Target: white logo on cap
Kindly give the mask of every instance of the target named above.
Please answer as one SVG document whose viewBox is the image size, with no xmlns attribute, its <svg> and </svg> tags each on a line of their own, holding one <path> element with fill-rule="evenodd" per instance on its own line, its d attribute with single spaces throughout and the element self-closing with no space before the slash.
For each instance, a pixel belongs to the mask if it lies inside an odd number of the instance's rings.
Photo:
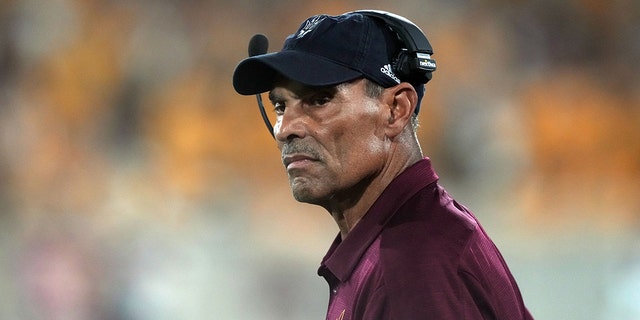
<svg viewBox="0 0 640 320">
<path fill-rule="evenodd" d="M 299 31 L 296 37 L 298 39 L 302 38 L 303 37 L 310 32 L 322 21 L 327 17 L 323 16 L 316 16 L 309 19 L 305 22 L 305 26 L 301 29 Z"/>
<path fill-rule="evenodd" d="M 396 82 L 399 83 L 401 82 L 397 76 L 393 73 L 392 69 L 391 64 L 388 64 L 381 67 L 380 71 L 383 73 L 388 76 Z"/>
</svg>

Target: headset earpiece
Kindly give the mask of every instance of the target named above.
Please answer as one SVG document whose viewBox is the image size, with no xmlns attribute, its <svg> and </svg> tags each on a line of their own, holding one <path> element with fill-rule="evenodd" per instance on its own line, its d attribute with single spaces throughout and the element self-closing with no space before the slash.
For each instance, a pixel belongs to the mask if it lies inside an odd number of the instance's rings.
<svg viewBox="0 0 640 320">
<path fill-rule="evenodd" d="M 436 62 L 431 57 L 433 50 L 428 40 L 420 28 L 406 18 L 388 12 L 376 10 L 361 10 L 353 12 L 367 16 L 380 19 L 393 31 L 397 34 L 404 47 L 396 56 L 392 65 L 394 71 L 398 77 L 404 81 L 415 83 L 427 83 L 432 77 L 432 72 L 436 70 Z"/>
<path fill-rule="evenodd" d="M 403 80 L 407 81 L 414 77 L 413 74 L 416 73 L 411 67 L 411 58 L 409 54 L 406 49 L 401 49 L 397 54 L 393 61 L 392 66 L 393 70 L 398 77 Z"/>
</svg>

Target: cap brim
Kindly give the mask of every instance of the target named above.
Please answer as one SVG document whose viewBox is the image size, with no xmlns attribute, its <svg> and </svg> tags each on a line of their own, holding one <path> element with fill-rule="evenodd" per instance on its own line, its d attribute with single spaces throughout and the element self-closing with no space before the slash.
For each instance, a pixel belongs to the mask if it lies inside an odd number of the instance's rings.
<svg viewBox="0 0 640 320">
<path fill-rule="evenodd" d="M 348 68 L 325 58 L 304 52 L 289 50 L 246 58 L 238 64 L 233 75 L 233 86 L 238 93 L 245 95 L 258 94 L 272 90 L 278 74 L 306 85 L 313 86 L 324 86 L 337 84 L 355 79 L 362 76 L 361 72 Z"/>
</svg>

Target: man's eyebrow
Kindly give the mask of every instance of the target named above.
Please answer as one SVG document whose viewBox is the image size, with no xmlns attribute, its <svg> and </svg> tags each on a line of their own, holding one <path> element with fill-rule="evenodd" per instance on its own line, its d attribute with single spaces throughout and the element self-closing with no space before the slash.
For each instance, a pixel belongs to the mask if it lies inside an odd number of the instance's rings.
<svg viewBox="0 0 640 320">
<path fill-rule="evenodd" d="M 328 93 L 335 95 L 339 90 L 343 86 L 347 85 L 349 83 L 341 83 L 336 85 L 318 86 L 308 86 L 304 85 L 294 89 L 293 96 L 296 97 L 303 97 L 310 96 L 314 94 L 323 92 Z M 269 92 L 269 98 L 272 102 L 286 100 L 285 96 L 280 93 L 279 94 L 277 89 L 274 89 Z"/>
<path fill-rule="evenodd" d="M 278 90 L 274 89 L 274 90 L 269 91 L 268 97 L 271 102 L 281 101 L 285 99 L 284 95 L 282 93 L 278 93 Z"/>
</svg>

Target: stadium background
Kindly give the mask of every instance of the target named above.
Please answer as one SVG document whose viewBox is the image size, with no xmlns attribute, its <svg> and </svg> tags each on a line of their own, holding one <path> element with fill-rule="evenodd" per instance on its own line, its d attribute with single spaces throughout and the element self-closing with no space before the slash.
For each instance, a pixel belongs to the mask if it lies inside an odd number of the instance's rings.
<svg viewBox="0 0 640 320">
<path fill-rule="evenodd" d="M 238 96 L 231 87 L 231 75 L 236 63 L 246 56 L 247 40 L 255 33 L 265 33 L 271 41 L 270 51 L 278 50 L 283 41 L 306 17 L 318 13 L 336 14 L 360 8 L 384 9 L 408 17 L 424 29 L 433 45 L 438 66 L 422 106 L 420 136 L 425 153 L 432 158 L 446 188 L 480 218 L 508 261 L 531 311 L 538 319 L 640 319 L 640 3 L 632 0 L 450 1 L 425 0 L 357 1 L 46 0 L 0 0 L 0 319 L 322 319 L 329 290 L 314 271 L 337 230 L 329 216 L 320 209 L 294 203 L 274 143 L 262 125 L 253 97 Z"/>
</svg>

